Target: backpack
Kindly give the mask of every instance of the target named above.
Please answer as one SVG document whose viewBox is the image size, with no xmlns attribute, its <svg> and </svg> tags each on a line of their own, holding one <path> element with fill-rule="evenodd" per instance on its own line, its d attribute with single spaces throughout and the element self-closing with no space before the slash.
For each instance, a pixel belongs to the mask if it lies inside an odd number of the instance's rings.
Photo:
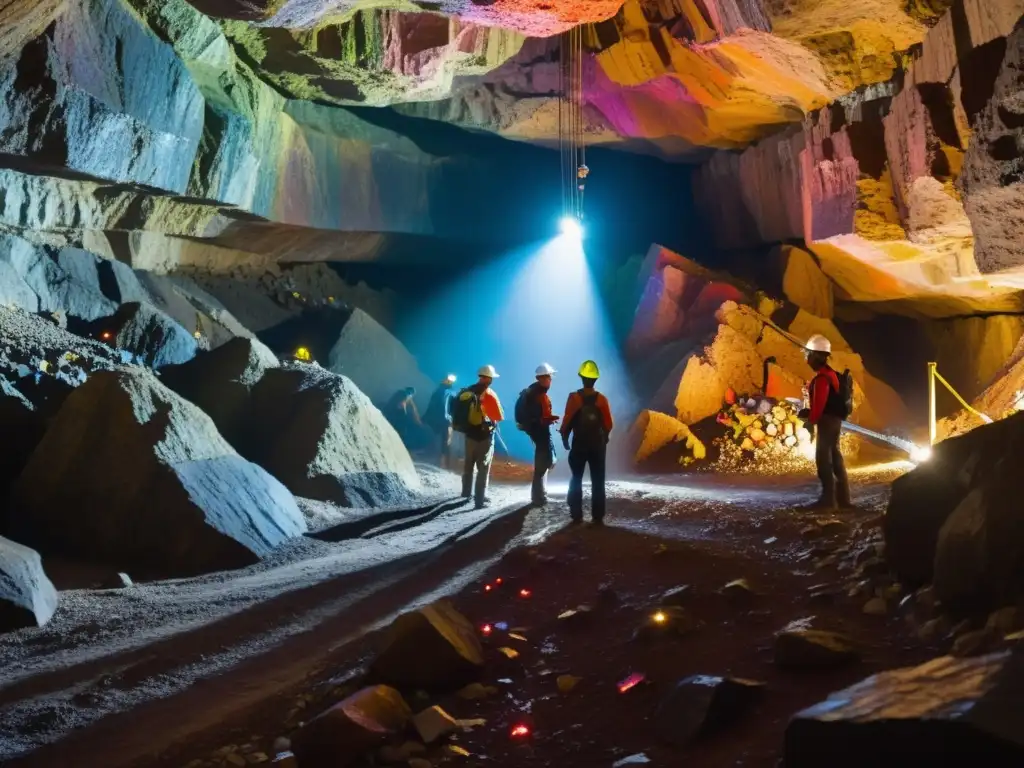
<svg viewBox="0 0 1024 768">
<path fill-rule="evenodd" d="M 540 426 L 541 418 L 541 410 L 539 396 L 531 385 L 520 392 L 515 404 L 514 415 L 517 428 L 529 434 L 534 431 Z"/>
<path fill-rule="evenodd" d="M 853 402 L 854 384 L 850 370 L 846 369 L 841 373 L 836 372 L 839 383 L 838 390 L 829 389 L 829 395 L 825 405 L 824 412 L 844 420 L 848 419 L 853 411 Z"/>
<path fill-rule="evenodd" d="M 578 393 L 582 400 L 582 405 L 573 418 L 572 426 L 573 440 L 573 445 L 580 445 L 590 447 L 598 447 L 607 444 L 607 435 L 605 431 L 603 414 L 597 405 L 598 395 L 596 391 L 588 393 L 581 389 Z"/>
<path fill-rule="evenodd" d="M 472 387 L 462 389 L 453 401 L 451 406 L 452 426 L 453 430 L 462 433 L 466 433 L 477 429 L 485 422 L 480 401 L 480 394 Z"/>
</svg>

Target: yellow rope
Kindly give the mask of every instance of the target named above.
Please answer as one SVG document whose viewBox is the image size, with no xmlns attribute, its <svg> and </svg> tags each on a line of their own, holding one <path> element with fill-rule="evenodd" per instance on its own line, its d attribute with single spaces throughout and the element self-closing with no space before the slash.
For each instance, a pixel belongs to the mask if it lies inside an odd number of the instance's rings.
<svg viewBox="0 0 1024 768">
<path fill-rule="evenodd" d="M 973 414 L 987 424 L 993 423 L 991 417 L 976 410 L 964 400 L 961 396 L 944 378 L 935 368 L 934 375 L 960 403 L 967 411 Z"/>
</svg>

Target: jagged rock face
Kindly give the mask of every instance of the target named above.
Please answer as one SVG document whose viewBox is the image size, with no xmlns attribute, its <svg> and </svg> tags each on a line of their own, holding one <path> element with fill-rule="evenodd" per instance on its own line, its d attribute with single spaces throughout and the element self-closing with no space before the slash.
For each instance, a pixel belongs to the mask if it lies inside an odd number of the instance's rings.
<svg viewBox="0 0 1024 768">
<path fill-rule="evenodd" d="M 162 385 L 150 371 L 125 368 L 96 374 L 69 395 L 16 483 L 11 518 L 12 536 L 47 553 L 59 553 L 151 576 L 184 576 L 252 564 L 290 538 L 305 532 L 305 523 L 292 495 L 279 481 L 241 457 L 222 439 L 209 416 Z"/>
<path fill-rule="evenodd" d="M 1022 307 L 1019 276 L 982 274 L 1015 263 L 1010 246 L 1018 229 L 1017 139 L 1012 112 L 1023 91 L 1017 75 L 1021 42 L 1013 27 L 1024 10 L 1021 0 L 997 3 L 961 0 L 929 31 L 901 76 L 840 99 L 806 119 L 797 127 L 737 154 L 719 153 L 701 168 L 695 198 L 705 204 L 720 249 L 742 249 L 791 240 L 805 241 L 836 288 L 836 299 L 872 304 L 883 311 L 937 317 L 987 312 L 1018 312 Z"/>
</svg>

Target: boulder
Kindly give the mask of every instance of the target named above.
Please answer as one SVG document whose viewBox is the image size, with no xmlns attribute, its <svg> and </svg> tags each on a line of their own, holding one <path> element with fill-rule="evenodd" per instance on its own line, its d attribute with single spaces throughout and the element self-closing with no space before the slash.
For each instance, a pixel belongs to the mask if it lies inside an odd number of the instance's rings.
<svg viewBox="0 0 1024 768">
<path fill-rule="evenodd" d="M 835 667 L 855 660 L 858 656 L 856 649 L 848 638 L 838 633 L 826 631 L 800 628 L 787 628 L 776 636 L 774 648 L 774 662 L 780 667 L 798 669 Z"/>
<path fill-rule="evenodd" d="M 457 731 L 459 727 L 458 721 L 439 706 L 435 705 L 416 714 L 412 719 L 412 725 L 424 743 L 430 744 Z"/>
<path fill-rule="evenodd" d="M 253 564 L 278 545 L 305 531 L 305 523 L 293 497 L 281 483 L 237 454 L 218 433 L 210 417 L 162 385 L 155 375 L 143 369 L 125 369 L 96 374 L 68 396 L 14 487 L 11 527 L 16 537 L 39 550 L 99 561 L 142 577 L 185 576 Z"/>
<path fill-rule="evenodd" d="M 328 354 L 325 367 L 348 378 L 373 402 L 379 405 L 385 404 L 399 388 L 411 386 L 417 390 L 416 402 L 419 408 L 424 410 L 434 387 L 433 382 L 420 371 L 415 358 L 398 339 L 363 310 L 353 309 Z"/>
<path fill-rule="evenodd" d="M 784 761 L 787 768 L 859 768 L 870 765 L 949 765 L 1014 766 L 1024 764 L 1024 709 L 1018 705 L 1024 692 L 1024 656 L 1002 653 L 979 657 L 965 658 L 940 657 L 916 667 L 886 671 L 829 696 L 826 700 L 800 712 L 790 721 L 785 734 Z"/>
<path fill-rule="evenodd" d="M 990 544 L 1006 557 L 1020 539 L 1011 515 L 1012 505 L 993 496 L 1004 488 L 1015 494 L 1012 456 L 1024 448 L 1024 414 L 1017 414 L 993 424 L 979 427 L 963 435 L 948 439 L 935 446 L 930 459 L 894 482 L 883 526 L 888 564 L 900 582 L 912 587 L 931 582 L 934 576 L 940 532 L 950 522 L 945 530 L 944 587 L 936 592 L 944 603 L 949 596 L 959 598 L 975 590 L 986 578 L 975 573 L 973 585 L 953 586 L 956 580 L 983 565 L 977 562 L 983 531 L 1001 531 L 1008 538 Z M 948 559 L 956 552 L 969 552 L 974 547 L 975 556 L 962 564 Z M 991 564 L 998 572 L 1009 564 Z M 955 510 L 960 510 L 955 521 L 949 521 Z"/>
<path fill-rule="evenodd" d="M 641 275 L 647 277 L 634 315 L 633 322 L 626 344 L 627 353 L 632 357 L 640 357 L 661 346 L 685 337 L 700 338 L 715 329 L 714 311 L 725 301 L 741 301 L 744 294 L 725 278 L 660 245 L 652 244 L 641 267 Z"/>
<path fill-rule="evenodd" d="M 0 536 L 0 631 L 10 631 L 22 628 L 43 626 L 52 616 L 58 605 L 58 594 L 54 586 L 44 572 L 39 554 L 32 549 Z"/>
<path fill-rule="evenodd" d="M 701 736 L 707 735 L 731 724 L 740 718 L 759 698 L 764 688 L 764 683 L 742 679 L 703 675 L 694 675 L 679 682 L 659 706 L 655 714 L 655 726 L 661 738 L 671 744 L 682 746 Z"/>
<path fill-rule="evenodd" d="M 302 768 L 342 768 L 351 764 L 389 737 L 399 733 L 408 723 L 412 714 L 408 705 L 398 691 L 385 685 L 378 685 L 358 691 L 303 725 L 296 731 L 291 740 L 292 750 Z"/>
<path fill-rule="evenodd" d="M 447 601 L 443 600 L 398 617 L 388 630 L 384 646 L 371 665 L 371 672 L 382 681 L 401 687 L 418 688 L 430 690 L 453 690 L 472 682 L 480 675 L 483 665 L 483 652 L 475 627 Z"/>
<path fill-rule="evenodd" d="M 176 275 L 163 275 L 139 270 L 136 275 L 140 288 L 147 297 L 141 301 L 147 302 L 167 315 L 192 334 L 199 332 L 198 342 L 203 349 L 213 349 L 238 336 L 249 337 L 253 334 L 240 324 L 220 302 L 187 277 Z"/>
<path fill-rule="evenodd" d="M 13 235 L 0 235 L 0 263 L 7 265 L 0 273 L 9 277 L 9 286 L 5 291 L 9 303 L 30 312 L 63 312 L 68 317 L 85 321 L 91 321 L 111 314 L 117 305 L 105 297 L 101 289 L 97 269 L 100 259 L 92 253 L 74 248 L 53 249 L 40 246 Z M 14 274 L 24 287 L 14 282 Z"/>
<path fill-rule="evenodd" d="M 376 506 L 401 502 L 420 484 L 411 457 L 395 431 L 373 404 L 349 379 L 313 365 L 297 364 L 288 368 L 268 369 L 252 390 L 246 437 L 239 447 L 243 455 L 264 467 L 299 496 L 335 502 L 343 506 Z"/>
<path fill-rule="evenodd" d="M 143 363 L 153 368 L 186 362 L 194 357 L 198 349 L 195 337 L 168 315 L 150 305 L 136 302 L 121 304 L 111 320 L 104 323 L 105 331 L 113 335 L 112 342 L 117 348 L 128 351 Z"/>
<path fill-rule="evenodd" d="M 198 406 L 211 417 L 221 434 L 234 446 L 240 446 L 248 419 L 252 416 L 248 408 L 250 392 L 268 370 L 279 367 L 278 359 L 271 350 L 255 338 L 235 337 L 213 350 L 199 353 L 195 358 L 181 365 L 167 366 L 161 370 L 161 380 L 178 394 Z"/>
<path fill-rule="evenodd" d="M 831 281 L 823 273 L 812 255 L 800 248 L 783 244 L 781 251 L 783 278 L 783 291 L 787 299 L 802 309 L 818 317 L 830 319 L 833 315 L 834 305 L 833 287 Z"/>
<path fill-rule="evenodd" d="M 1021 517 L 1017 500 L 1020 489 L 1019 469 L 1016 465 L 1016 453 L 1006 453 L 995 459 L 985 479 L 967 493 L 939 529 L 935 552 L 933 579 L 936 593 L 943 604 L 955 611 L 961 609 L 992 609 L 1012 602 L 1024 595 L 1024 521 Z M 1020 443 L 1014 443 L 1016 451 L 1022 447 Z"/>
<path fill-rule="evenodd" d="M 640 463 L 671 443 L 686 441 L 691 435 L 689 428 L 684 424 L 671 416 L 651 410 L 645 410 L 640 413 L 630 431 L 630 446 L 633 450 L 633 458 L 636 463 Z"/>
</svg>

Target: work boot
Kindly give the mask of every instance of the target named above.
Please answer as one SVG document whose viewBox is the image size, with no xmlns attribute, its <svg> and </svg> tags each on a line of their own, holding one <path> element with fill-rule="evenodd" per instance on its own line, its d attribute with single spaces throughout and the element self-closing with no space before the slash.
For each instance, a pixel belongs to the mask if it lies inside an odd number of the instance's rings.
<svg viewBox="0 0 1024 768">
<path fill-rule="evenodd" d="M 854 507 L 851 498 L 850 487 L 846 484 L 840 484 L 837 493 L 838 505 L 840 509 L 850 509 Z"/>
</svg>

